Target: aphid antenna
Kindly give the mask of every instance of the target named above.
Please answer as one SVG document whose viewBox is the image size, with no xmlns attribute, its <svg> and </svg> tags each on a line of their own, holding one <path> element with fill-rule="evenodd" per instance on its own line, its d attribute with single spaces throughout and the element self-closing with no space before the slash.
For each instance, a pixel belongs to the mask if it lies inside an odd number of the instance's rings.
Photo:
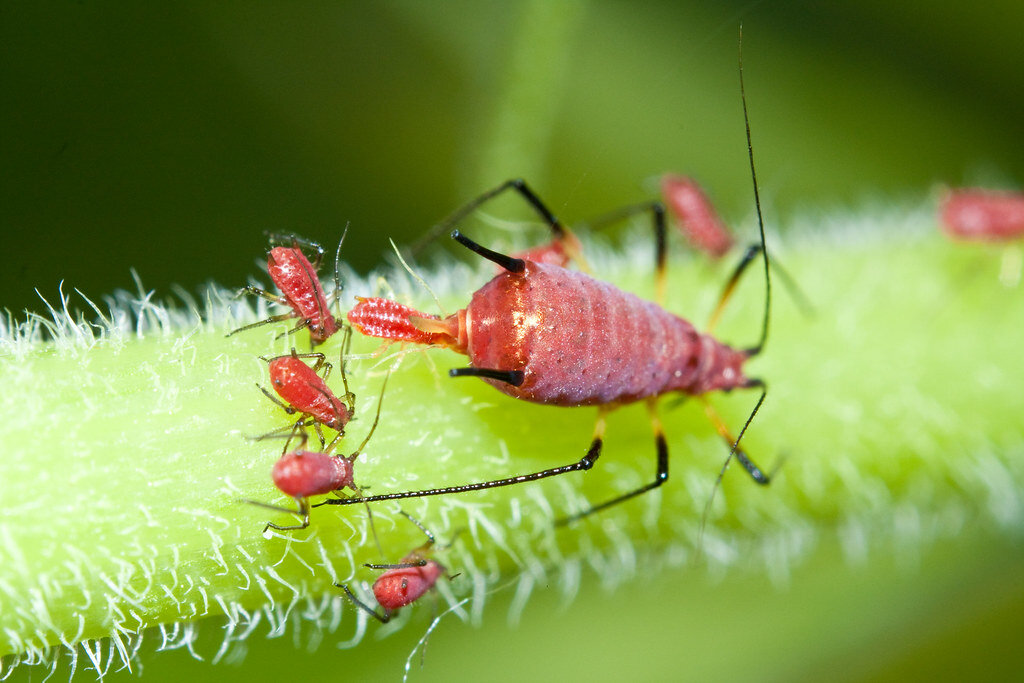
<svg viewBox="0 0 1024 683">
<path fill-rule="evenodd" d="M 448 316 L 437 295 L 422 277 L 407 263 L 400 250 L 393 240 L 389 238 L 389 242 L 400 264 L 406 272 L 428 292 L 434 301 L 439 311 L 442 318 Z"/>
<path fill-rule="evenodd" d="M 341 296 L 343 289 L 340 276 L 340 253 L 350 225 L 350 220 L 346 224 L 336 250 L 334 268 L 334 280 L 335 288 L 332 294 L 332 300 L 331 305 L 336 307 L 338 312 L 337 319 L 342 319 L 340 306 Z"/>
<path fill-rule="evenodd" d="M 753 188 L 760 240 L 761 252 L 764 269 L 765 285 L 765 302 L 760 339 L 755 347 L 747 350 L 748 356 L 757 356 L 763 349 L 767 340 L 769 328 L 771 301 L 771 286 L 769 261 L 762 210 L 760 201 L 751 136 L 743 73 L 742 48 L 742 22 L 739 28 L 738 69 L 741 92 L 741 100 L 744 120 L 749 162 Z"/>
<path fill-rule="evenodd" d="M 346 584 L 334 583 L 334 586 L 343 589 L 347 596 L 356 606 L 375 618 L 383 624 L 387 624 L 390 620 L 392 615 L 392 610 L 385 610 L 383 614 L 379 614 L 377 611 L 355 596 Z"/>
</svg>

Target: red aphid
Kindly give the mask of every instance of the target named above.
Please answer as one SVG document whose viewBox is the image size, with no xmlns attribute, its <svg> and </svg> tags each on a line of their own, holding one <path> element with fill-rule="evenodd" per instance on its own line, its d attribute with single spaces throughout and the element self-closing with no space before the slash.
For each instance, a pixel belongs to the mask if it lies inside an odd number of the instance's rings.
<svg viewBox="0 0 1024 683">
<path fill-rule="evenodd" d="M 273 247 L 268 254 L 268 274 L 294 312 L 294 316 L 305 321 L 305 326 L 309 328 L 311 340 L 316 344 L 323 342 L 337 331 L 337 324 L 332 314 L 316 269 L 298 247 Z"/>
<path fill-rule="evenodd" d="M 388 623 L 395 611 L 416 601 L 432 589 L 441 577 L 446 575 L 446 570 L 442 565 L 430 557 L 431 550 L 435 542 L 434 536 L 423 525 L 403 511 L 402 514 L 415 524 L 427 535 L 428 541 L 408 554 L 397 564 L 366 564 L 364 567 L 387 570 L 375 580 L 372 588 L 375 598 L 383 610 L 383 615 L 357 598 L 346 585 L 335 583 L 337 587 L 343 588 L 349 598 L 355 605 L 383 623 Z"/>
<path fill-rule="evenodd" d="M 268 274 L 275 285 L 281 292 L 281 297 L 250 285 L 241 290 L 291 308 L 290 312 L 272 316 L 268 319 L 247 325 L 232 331 L 228 336 L 244 330 L 287 319 L 299 319 L 298 323 L 289 333 L 308 327 L 312 346 L 323 342 L 339 330 L 339 325 L 330 310 L 330 306 L 317 273 L 323 256 L 323 249 L 316 243 L 303 241 L 296 237 L 290 237 L 292 246 L 276 246 L 269 249 L 267 262 Z M 314 249 L 318 255 L 312 264 L 299 247 L 300 242 Z M 339 242 L 335 271 L 335 300 L 340 292 L 340 281 L 337 270 L 337 265 L 341 246 Z"/>
<path fill-rule="evenodd" d="M 252 500 L 242 501 L 272 510 L 298 515 L 301 522 L 293 525 L 280 525 L 273 522 L 266 522 L 264 533 L 271 528 L 281 531 L 301 530 L 309 527 L 311 507 L 309 497 L 348 488 L 362 495 L 353 479 L 353 469 L 358 450 L 349 457 L 321 452 L 306 451 L 301 446 L 298 450 L 284 454 L 274 465 L 272 473 L 273 480 L 278 489 L 294 498 L 298 507 L 294 509 Z M 303 432 L 303 446 L 306 439 Z"/>
<path fill-rule="evenodd" d="M 361 332 L 382 338 L 442 345 L 470 357 L 471 367 L 451 370 L 450 376 L 476 376 L 507 395 L 531 402 L 560 406 L 599 406 L 599 419 L 590 448 L 579 462 L 503 479 L 417 491 L 377 495 L 362 499 L 328 500 L 324 504 L 336 505 L 466 492 L 532 481 L 573 471 L 590 470 L 603 448 L 604 414 L 615 407 L 646 399 L 656 428 L 657 470 L 655 481 L 563 521 L 570 521 L 662 485 L 668 478 L 668 448 L 654 411 L 654 399 L 671 391 L 698 397 L 710 392 L 759 387 L 763 391 L 743 431 L 766 398 L 763 381 L 745 376 L 743 364 L 762 350 L 767 335 L 770 285 L 767 289 L 761 339 L 756 347 L 742 351 L 697 331 L 692 324 L 654 304 L 583 273 L 493 252 L 455 231 L 451 235 L 465 247 L 501 266 L 503 271 L 474 293 L 467 307 L 441 320 L 406 307 L 390 307 L 384 299 L 362 299 L 353 310 L 360 322 L 351 321 Z M 708 415 L 741 464 L 758 483 L 765 484 L 770 480 L 738 447 L 740 437 L 735 440 L 707 404 Z M 719 309 L 732 290 L 741 267 L 726 288 Z M 501 187 L 520 187 L 510 181 Z M 768 262 L 764 255 L 766 279 Z"/>
<path fill-rule="evenodd" d="M 298 498 L 324 494 L 347 487 L 353 488 L 353 459 L 304 450 L 298 450 L 282 455 L 275 464 L 272 471 L 272 479 L 279 490 L 288 495 Z"/>
<path fill-rule="evenodd" d="M 685 238 L 696 248 L 716 258 L 725 254 L 734 245 L 734 239 L 701 188 L 693 179 L 683 176 L 668 174 L 661 178 L 661 190 L 665 204 Z"/>
<path fill-rule="evenodd" d="M 430 343 L 445 346 L 468 356 L 474 368 L 496 368 L 521 375 L 519 384 L 487 377 L 481 378 L 505 394 L 531 402 L 565 406 L 624 404 L 674 391 L 695 395 L 750 386 L 741 366 L 750 354 L 723 344 L 708 335 L 698 333 L 692 324 L 660 307 L 585 274 L 554 266 L 526 261 L 522 272 L 502 272 L 475 293 L 467 307 L 442 320 L 409 309 L 404 322 L 394 323 L 397 329 L 411 328 L 430 338 Z M 359 331 L 390 339 L 390 327 L 374 322 Z M 404 341 L 416 341 L 411 334 L 398 337 Z M 644 352 L 637 346 L 637 339 L 645 339 Z"/>
<path fill-rule="evenodd" d="M 324 366 L 330 372 L 331 365 L 324 360 L 324 355 L 320 353 L 307 353 L 300 355 L 293 349 L 290 355 L 280 355 L 269 359 L 270 385 L 294 413 L 300 413 L 311 418 L 317 423 L 341 432 L 352 418 L 354 408 L 337 397 L 322 377 L 315 373 Z M 312 369 L 304 363 L 302 357 L 318 357 L 315 365 Z"/>
<path fill-rule="evenodd" d="M 996 242 L 1015 239 L 1024 236 L 1024 194 L 1009 192 L 997 192 L 981 189 L 960 189 L 947 192 L 941 202 L 941 220 L 943 229 L 948 236 L 955 239 Z"/>
<path fill-rule="evenodd" d="M 407 566 L 388 569 L 373 584 L 372 590 L 377 601 L 386 611 L 390 612 L 413 603 L 434 587 L 439 578 L 445 573 L 444 567 L 435 561 L 424 557 L 420 551 L 415 551 L 401 560 Z"/>
</svg>

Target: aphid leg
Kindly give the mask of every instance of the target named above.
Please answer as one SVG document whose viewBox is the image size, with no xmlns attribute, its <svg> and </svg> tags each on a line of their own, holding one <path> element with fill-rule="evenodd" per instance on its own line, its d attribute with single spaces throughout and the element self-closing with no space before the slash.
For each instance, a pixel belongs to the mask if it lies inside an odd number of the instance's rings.
<svg viewBox="0 0 1024 683">
<path fill-rule="evenodd" d="M 412 254 L 417 254 L 427 244 L 454 227 L 457 223 L 487 202 L 508 190 L 515 190 L 529 205 L 549 228 L 555 241 L 562 242 L 569 249 L 571 257 L 581 261 L 583 256 L 579 252 L 579 243 L 566 226 L 561 223 L 544 203 L 520 177 L 506 181 L 473 199 L 436 225 L 420 240 L 412 248 Z"/>
<path fill-rule="evenodd" d="M 758 242 L 749 246 L 724 287 L 706 328 L 707 333 L 711 333 L 719 321 L 727 302 L 733 293 L 740 278 L 747 268 L 761 252 L 762 247 Z M 779 262 L 774 256 L 771 261 L 771 268 L 780 279 L 792 299 L 805 317 L 812 317 L 815 311 L 812 303 L 789 272 Z"/>
<path fill-rule="evenodd" d="M 522 273 L 525 269 L 525 261 L 522 259 L 515 258 L 489 249 L 466 237 L 456 229 L 451 233 L 451 237 L 467 248 L 508 271 L 515 273 Z"/>
<path fill-rule="evenodd" d="M 439 495 L 468 492 L 530 482 L 571 472 L 590 470 L 601 454 L 605 424 L 605 416 L 608 411 L 606 407 L 599 407 L 599 413 L 593 440 L 586 454 L 578 461 L 564 466 L 552 468 L 533 473 L 495 480 L 470 484 L 407 492 L 377 495 L 368 497 L 354 497 L 326 500 L 313 506 L 328 505 L 343 505 Z"/>
<path fill-rule="evenodd" d="M 344 584 L 334 583 L 335 586 L 343 589 L 350 600 L 359 608 L 365 611 L 383 624 L 389 623 L 391 616 L 391 610 L 385 610 L 383 614 L 380 614 L 356 597 L 348 587 Z"/>
<path fill-rule="evenodd" d="M 731 297 L 740 278 L 747 268 L 761 252 L 762 248 L 760 244 L 755 243 L 749 246 L 724 286 L 721 294 L 714 310 L 706 327 L 706 333 L 712 333 L 720 319 L 722 313 L 727 303 Z"/>
<path fill-rule="evenodd" d="M 288 335 L 293 334 L 306 328 L 311 325 L 311 320 L 307 319 L 301 319 L 296 325 L 296 326 L 278 335 L 275 339 L 280 339 Z M 286 318 L 293 318 L 295 314 L 288 314 L 283 317 Z"/>
<path fill-rule="evenodd" d="M 263 534 L 270 528 L 281 531 L 289 531 L 305 529 L 309 526 L 310 505 L 307 498 L 297 497 L 295 499 L 298 505 L 297 509 L 289 508 L 247 499 L 241 499 L 238 501 L 268 509 L 297 515 L 301 517 L 301 524 L 284 526 L 270 522 L 267 522 L 263 530 Z"/>
<path fill-rule="evenodd" d="M 478 377 L 491 379 L 505 382 L 513 386 L 520 386 L 525 379 L 523 371 L 513 371 L 471 367 L 462 368 L 454 368 L 449 370 L 449 377 Z"/>
<path fill-rule="evenodd" d="M 255 384 L 265 396 L 283 409 L 287 414 L 292 415 L 299 411 L 294 408 L 284 403 L 262 386 L 257 383 Z"/>
<path fill-rule="evenodd" d="M 734 455 L 755 481 L 760 484 L 770 484 L 770 477 L 754 464 L 745 453 L 739 448 L 739 444 L 751 422 L 765 400 L 767 391 L 763 381 L 754 379 L 747 385 L 752 388 L 757 387 L 763 388 L 761 394 L 755 406 L 735 440 L 731 438 L 724 424 L 706 401 L 704 401 L 707 414 L 712 421 L 720 435 L 730 444 L 730 451 L 717 476 L 712 491 L 704 508 L 699 529 L 697 547 L 699 553 L 704 532 L 714 498 Z"/>
<path fill-rule="evenodd" d="M 271 233 L 266 233 L 269 245 L 273 246 L 290 246 L 294 248 L 304 248 L 314 253 L 314 259 L 312 265 L 318 270 L 324 254 L 324 249 L 318 242 L 289 233 Z"/>
<path fill-rule="evenodd" d="M 651 482 L 634 490 L 570 516 L 556 520 L 555 527 L 564 526 L 597 512 L 630 499 L 659 487 L 667 481 L 669 474 L 668 449 L 661 422 L 656 409 L 656 398 L 651 398 L 646 402 L 651 419 L 654 433 L 657 454 L 655 479 Z"/>
<path fill-rule="evenodd" d="M 726 426 L 705 396 L 698 396 L 704 406 L 706 414 L 718 433 L 725 441 L 730 450 L 729 460 L 734 456 L 757 484 L 766 485 L 770 483 L 770 476 L 754 463 L 739 445 L 739 441 L 754 415 L 759 409 L 766 395 L 764 389 L 753 411 L 738 438 L 734 439 Z M 758 380 L 756 386 L 764 386 Z"/>
<path fill-rule="evenodd" d="M 294 317 L 292 313 L 288 313 L 271 316 L 266 319 L 237 328 L 226 334 L 225 337 L 229 337 L 239 332 L 269 324 L 279 322 L 290 319 Z"/>
<path fill-rule="evenodd" d="M 239 289 L 234 297 L 239 298 L 246 294 L 250 294 L 258 296 L 272 303 L 283 305 L 288 305 L 287 298 L 277 295 L 260 288 L 253 285 L 247 285 Z"/>
<path fill-rule="evenodd" d="M 650 212 L 655 236 L 656 292 L 656 302 L 663 304 L 665 299 L 666 281 L 667 246 L 666 210 L 664 205 L 660 200 L 627 206 L 587 222 L 592 228 L 599 229 L 614 224 L 635 215 Z"/>
</svg>

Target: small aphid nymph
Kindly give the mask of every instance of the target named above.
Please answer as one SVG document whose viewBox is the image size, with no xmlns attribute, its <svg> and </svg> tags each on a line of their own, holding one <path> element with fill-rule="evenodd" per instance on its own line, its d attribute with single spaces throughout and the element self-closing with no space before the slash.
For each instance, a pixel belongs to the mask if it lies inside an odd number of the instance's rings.
<svg viewBox="0 0 1024 683">
<path fill-rule="evenodd" d="M 335 583 L 335 586 L 342 588 L 353 603 L 382 623 L 387 623 L 397 610 L 417 601 L 433 588 L 441 577 L 446 575 L 446 570 L 441 564 L 431 558 L 431 550 L 435 543 L 434 535 L 417 521 L 406 513 L 401 513 L 415 524 L 426 534 L 428 541 L 408 554 L 397 564 L 364 564 L 366 568 L 386 570 L 375 581 L 372 587 L 372 591 L 377 602 L 383 609 L 383 613 L 379 613 L 356 597 L 347 585 Z"/>
<path fill-rule="evenodd" d="M 252 293 L 274 303 L 288 306 L 292 310 L 236 329 L 227 335 L 271 323 L 291 319 L 298 319 L 298 324 L 287 333 L 291 333 L 305 328 L 309 328 L 311 344 L 315 346 L 323 342 L 338 331 L 339 327 L 317 274 L 323 257 L 323 248 L 318 244 L 293 236 L 283 237 L 271 235 L 271 242 L 287 240 L 291 246 L 274 246 L 268 251 L 267 266 L 269 276 L 282 294 L 277 296 L 251 285 L 244 287 L 240 293 Z M 338 271 L 343 234 L 335 259 L 335 289 L 331 299 L 335 302 L 340 298 L 341 286 Z M 312 249 L 317 254 L 312 264 L 302 250 L 302 246 Z"/>
<path fill-rule="evenodd" d="M 948 191 L 942 197 L 940 211 L 942 229 L 951 238 L 961 240 L 992 242 L 1006 241 L 1024 237 L 1024 193 L 1000 192 L 981 189 L 957 189 Z"/>
<path fill-rule="evenodd" d="M 348 345 L 346 340 L 342 352 L 342 376 L 345 392 L 342 398 L 338 398 L 326 384 L 332 366 L 321 353 L 298 354 L 294 348 L 290 354 L 262 359 L 268 362 L 270 379 L 274 390 L 280 398 L 276 397 L 263 387 L 259 387 L 262 392 L 290 415 L 299 413 L 300 417 L 293 428 L 312 425 L 317 432 L 323 448 L 327 446 L 320 426 L 336 430 L 338 434 L 331 443 L 333 445 L 344 432 L 345 427 L 354 415 L 354 395 L 349 391 L 344 369 L 344 354 Z M 305 357 L 316 359 L 312 367 L 304 362 Z M 318 374 L 323 369 L 323 376 Z"/>
</svg>

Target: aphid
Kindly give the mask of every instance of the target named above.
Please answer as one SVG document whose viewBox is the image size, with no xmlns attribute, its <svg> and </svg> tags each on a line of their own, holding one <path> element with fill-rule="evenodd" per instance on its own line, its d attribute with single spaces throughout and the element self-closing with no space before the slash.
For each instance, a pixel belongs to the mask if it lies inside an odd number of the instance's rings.
<svg viewBox="0 0 1024 683">
<path fill-rule="evenodd" d="M 959 189 L 947 191 L 941 201 L 940 211 L 942 227 L 948 236 L 955 239 L 994 242 L 1010 240 L 1024 236 L 1024 193 L 998 192 L 981 189 Z"/>
<path fill-rule="evenodd" d="M 430 552 L 435 542 L 434 535 L 418 521 L 406 513 L 401 513 L 424 532 L 429 540 L 408 554 L 398 564 L 363 564 L 366 568 L 387 570 L 375 580 L 372 589 L 375 599 L 383 609 L 383 614 L 379 613 L 356 597 L 347 585 L 335 583 L 335 586 L 342 588 L 352 602 L 382 623 L 387 623 L 397 610 L 416 601 L 433 588 L 441 576 L 446 575 L 446 570 L 440 563 L 430 558 Z"/>
<path fill-rule="evenodd" d="M 288 334 L 307 328 L 310 332 L 311 345 L 315 346 L 323 342 L 337 331 L 339 326 L 333 315 L 317 273 L 322 261 L 324 250 L 318 243 L 304 240 L 295 236 L 271 236 L 271 243 L 284 239 L 292 246 L 272 246 L 268 253 L 268 275 L 283 295 L 278 296 L 249 284 L 239 292 L 254 294 L 272 302 L 291 307 L 291 311 L 235 329 L 226 336 L 230 336 L 238 332 L 271 323 L 297 317 L 299 322 Z M 340 251 L 345 236 L 344 232 L 336 251 L 335 268 L 335 288 L 332 298 L 336 303 L 341 291 L 339 272 Z M 302 251 L 302 246 L 312 249 L 317 254 L 312 264 Z"/>
<path fill-rule="evenodd" d="M 293 497 L 297 504 L 297 509 L 293 509 L 251 500 L 245 502 L 273 510 L 295 514 L 302 518 L 299 525 L 282 526 L 269 521 L 264 528 L 264 533 L 270 528 L 282 531 L 298 530 L 309 527 L 310 504 L 308 498 L 349 488 L 361 496 L 361 491 L 354 481 L 354 463 L 366 446 L 378 425 L 384 393 L 388 377 L 386 376 L 383 383 L 375 417 L 368 433 L 358 448 L 348 456 L 329 454 L 334 442 L 323 452 L 306 451 L 307 434 L 304 429 L 301 433 L 301 443 L 295 451 L 287 452 L 278 459 L 272 470 L 272 479 L 280 491 Z"/>
<path fill-rule="evenodd" d="M 280 399 L 261 386 L 260 390 L 270 399 L 280 406 L 290 415 L 301 414 L 293 429 L 312 424 L 321 442 L 321 447 L 327 447 L 321 425 L 338 431 L 331 446 L 342 436 L 345 427 L 354 415 L 354 395 L 349 391 L 344 369 L 344 356 L 351 333 L 348 329 L 342 352 L 342 377 L 345 393 L 342 399 L 338 398 L 325 383 L 333 367 L 322 353 L 298 354 L 293 347 L 290 354 L 270 358 L 260 357 L 269 363 L 269 373 L 273 387 Z M 305 358 L 316 358 L 313 367 L 304 362 Z M 323 376 L 317 374 L 323 369 Z"/>
<path fill-rule="evenodd" d="M 712 204 L 696 181 L 688 177 L 666 173 L 661 180 L 661 191 L 666 207 L 674 218 L 680 231 L 691 245 L 715 258 L 721 257 L 731 249 L 735 241 Z"/>
<path fill-rule="evenodd" d="M 771 289 L 765 240 L 748 126 L 747 136 L 760 236 L 757 252 L 762 253 L 765 278 L 765 305 L 759 343 L 750 349 L 736 349 L 697 331 L 692 324 L 654 304 L 579 272 L 504 255 L 481 246 L 455 230 L 451 237 L 467 248 L 502 267 L 503 271 L 474 293 L 468 307 L 444 319 L 414 312 L 395 322 L 372 314 L 386 306 L 380 300 L 364 299 L 348 315 L 357 329 L 390 339 L 405 333 L 410 326 L 429 336 L 430 342 L 469 355 L 471 366 L 450 370 L 451 377 L 476 376 L 507 395 L 532 402 L 561 406 L 599 406 L 598 417 L 591 446 L 579 461 L 537 472 L 483 482 L 367 497 L 367 502 L 473 491 L 533 481 L 569 472 L 589 470 L 601 455 L 606 413 L 621 405 L 645 400 L 655 429 L 656 473 L 654 481 L 561 521 L 568 522 L 661 486 L 668 478 L 668 448 L 656 411 L 656 398 L 671 391 L 702 398 L 709 392 L 761 388 L 761 395 L 736 440 L 704 399 L 705 411 L 738 460 L 757 483 L 767 484 L 770 478 L 739 449 L 739 443 L 766 396 L 765 382 L 744 375 L 744 362 L 763 351 L 768 331 Z M 509 181 L 471 202 L 453 215 L 453 224 L 486 200 L 511 187 L 525 195 L 553 229 L 558 222 L 522 181 Z M 719 311 L 753 256 L 742 259 L 726 286 L 718 307 Z M 360 499 L 328 500 L 324 504 L 352 504 Z M 662 271 L 662 251 L 659 246 L 658 272 Z"/>
</svg>

